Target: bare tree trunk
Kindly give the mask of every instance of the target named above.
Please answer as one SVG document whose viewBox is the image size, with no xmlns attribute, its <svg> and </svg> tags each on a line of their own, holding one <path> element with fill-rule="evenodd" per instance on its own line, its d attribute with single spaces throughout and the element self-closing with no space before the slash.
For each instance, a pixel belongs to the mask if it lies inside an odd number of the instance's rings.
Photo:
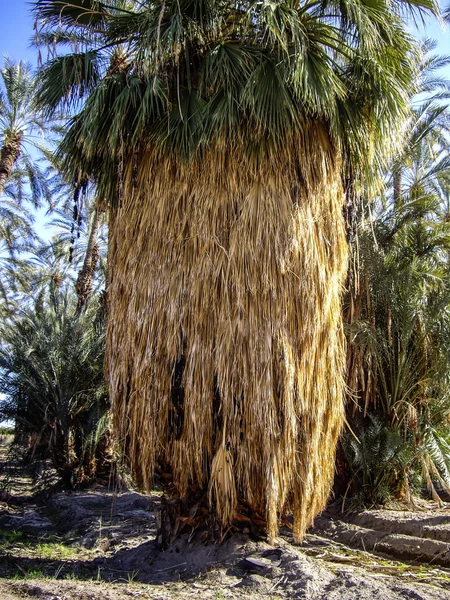
<svg viewBox="0 0 450 600">
<path fill-rule="evenodd" d="M 20 156 L 22 136 L 16 133 L 10 136 L 5 142 L 0 151 L 0 196 L 3 194 L 5 183 L 10 176 L 15 163 Z"/>
<path fill-rule="evenodd" d="M 92 282 L 96 266 L 99 256 L 99 250 L 97 240 L 99 227 L 100 215 L 98 207 L 95 207 L 93 212 L 87 248 L 82 268 L 79 273 L 75 287 L 78 298 L 76 314 L 80 314 L 83 309 L 92 290 Z"/>
<path fill-rule="evenodd" d="M 401 202 L 402 196 L 402 189 L 401 191 L 402 183 L 402 174 L 400 165 L 395 165 L 393 171 L 393 188 L 394 208 L 398 209 Z"/>
</svg>

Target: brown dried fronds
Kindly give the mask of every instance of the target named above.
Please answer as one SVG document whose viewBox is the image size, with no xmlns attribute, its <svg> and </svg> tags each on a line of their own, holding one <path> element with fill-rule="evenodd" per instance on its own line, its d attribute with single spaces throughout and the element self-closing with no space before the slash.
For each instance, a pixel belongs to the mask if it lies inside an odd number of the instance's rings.
<svg viewBox="0 0 450 600">
<path fill-rule="evenodd" d="M 265 507 L 269 537 L 275 538 L 280 513 L 294 511 L 294 535 L 299 541 L 317 513 L 324 508 L 333 481 L 335 448 L 343 418 L 343 378 L 345 351 L 341 317 L 341 293 L 347 267 L 347 246 L 342 214 L 343 196 L 339 163 L 323 131 L 317 126 L 303 132 L 282 152 L 250 158 L 240 146 L 230 147 L 220 141 L 201 157 L 187 163 L 149 150 L 141 161 L 137 188 L 133 184 L 132 164 L 125 171 L 122 207 L 115 208 L 110 220 L 110 272 L 107 365 L 116 431 L 136 479 L 141 486 L 150 490 L 155 462 L 162 455 L 173 472 L 173 483 L 182 497 L 192 482 L 209 490 L 224 524 L 232 518 L 236 494 L 252 504 Z"/>
<path fill-rule="evenodd" d="M 236 484 L 233 469 L 233 461 L 231 453 L 223 444 L 217 451 L 213 459 L 211 467 L 211 475 L 209 483 L 209 504 L 212 505 L 214 498 L 217 514 L 224 525 L 230 524 L 234 519 L 236 512 L 237 499 L 236 494 Z"/>
</svg>

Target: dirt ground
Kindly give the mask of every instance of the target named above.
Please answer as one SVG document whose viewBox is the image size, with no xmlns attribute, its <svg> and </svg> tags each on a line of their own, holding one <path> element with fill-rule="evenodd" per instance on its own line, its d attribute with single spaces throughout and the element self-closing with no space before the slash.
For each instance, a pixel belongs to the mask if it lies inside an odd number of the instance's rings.
<svg viewBox="0 0 450 600">
<path fill-rule="evenodd" d="M 0 460 L 0 600 L 35 598 L 42 600 L 119 600 L 133 598 L 166 600 L 171 599 L 265 598 L 321 600 L 409 599 L 420 600 L 450 599 L 450 504 L 440 508 L 430 503 L 423 503 L 420 511 L 364 511 L 350 516 L 330 511 L 321 516 L 300 546 L 293 545 L 289 527 L 283 527 L 275 544 L 271 547 L 264 538 L 242 533 L 234 535 L 219 545 L 201 542 L 201 532 L 187 529 L 165 552 L 161 551 L 157 539 L 160 498 L 158 491 L 147 497 L 130 490 L 112 490 L 101 486 L 74 493 L 33 494 L 31 475 L 16 464 Z"/>
</svg>

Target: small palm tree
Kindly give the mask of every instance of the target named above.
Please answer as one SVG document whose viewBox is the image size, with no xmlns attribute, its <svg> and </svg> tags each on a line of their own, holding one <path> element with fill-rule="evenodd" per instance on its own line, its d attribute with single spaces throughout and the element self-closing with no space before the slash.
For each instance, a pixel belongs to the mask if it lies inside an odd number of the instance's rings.
<svg viewBox="0 0 450 600">
<path fill-rule="evenodd" d="M 3 193 L 6 183 L 13 173 L 13 169 L 20 156 L 25 153 L 28 145 L 40 147 L 36 136 L 42 133 L 44 125 L 43 120 L 36 109 L 35 103 L 36 81 L 31 71 L 31 66 L 21 62 L 15 63 L 6 57 L 1 74 L 3 87 L 0 91 L 0 130 L 2 139 L 0 153 L 0 197 Z M 32 188 L 35 177 L 29 156 L 25 156 L 24 167 L 31 175 Z"/>
<path fill-rule="evenodd" d="M 0 412 L 4 418 L 13 419 L 16 424 L 16 442 L 32 444 L 33 455 L 43 458 L 50 457 L 53 465 L 67 484 L 73 484 L 87 477 L 95 475 L 97 460 L 101 457 L 99 444 L 104 440 L 107 422 L 107 392 L 103 372 L 104 344 L 104 324 L 99 313 L 98 303 L 94 302 L 80 315 L 75 315 L 76 300 L 71 283 L 58 278 L 55 273 L 45 289 L 37 296 L 34 303 L 20 308 L 12 315 L 2 321 L 0 328 L 0 390 L 4 397 Z"/>
</svg>

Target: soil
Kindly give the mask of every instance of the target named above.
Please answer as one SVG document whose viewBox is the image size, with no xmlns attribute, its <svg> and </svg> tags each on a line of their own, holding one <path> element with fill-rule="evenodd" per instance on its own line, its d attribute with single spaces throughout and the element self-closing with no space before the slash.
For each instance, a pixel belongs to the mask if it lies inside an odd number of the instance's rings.
<svg viewBox="0 0 450 600">
<path fill-rule="evenodd" d="M 270 545 L 264 537 L 240 532 L 216 544 L 202 542 L 201 532 L 186 527 L 185 532 L 163 553 L 158 542 L 158 523 L 161 500 L 160 491 L 146 497 L 132 490 L 115 490 L 100 486 L 72 493 L 57 491 L 36 493 L 31 476 L 22 466 L 0 457 L 0 600 L 38 599 L 43 600 L 119 600 L 134 598 L 161 600 L 176 599 L 260 598 L 321 600 L 400 599 L 427 600 L 450 599 L 450 506 L 425 503 L 416 511 L 367 511 L 346 515 L 330 510 L 319 517 L 301 545 L 294 545 L 289 527 L 283 527 L 274 545 Z"/>
</svg>

